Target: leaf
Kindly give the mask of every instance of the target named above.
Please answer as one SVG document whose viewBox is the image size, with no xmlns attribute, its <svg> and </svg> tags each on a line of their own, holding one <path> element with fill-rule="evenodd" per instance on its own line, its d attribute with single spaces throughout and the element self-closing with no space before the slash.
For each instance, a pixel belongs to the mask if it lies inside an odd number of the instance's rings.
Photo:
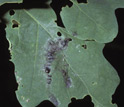
<svg viewBox="0 0 124 107">
<path fill-rule="evenodd" d="M 124 8 L 124 1 L 122 0 L 109 0 L 109 4 L 112 4 L 113 8 L 117 9 L 118 8 Z"/>
<path fill-rule="evenodd" d="M 85 96 L 86 94 L 91 96 L 92 98 L 92 100 L 95 106 L 93 107 L 115 107 L 117 106 L 110 103 L 112 94 L 113 94 L 116 88 L 118 83 L 119 83 L 119 79 L 116 72 L 112 66 L 107 62 L 102 53 L 103 47 L 104 49 L 104 44 L 98 43 L 94 41 L 83 41 L 74 37 L 72 42 L 68 45 L 72 45 L 67 49 L 66 54 L 66 58 L 72 70 L 73 71 L 69 73 L 73 73 L 74 77 L 72 76 L 71 76 L 75 82 L 74 88 L 73 92 L 72 90 L 71 93 L 72 95 L 78 97 L 76 98 L 80 98 L 83 96 L 81 95 Z M 78 90 L 78 92 L 76 91 L 75 93 L 75 90 Z M 83 94 L 83 92 L 85 92 L 84 95 Z M 82 86 L 82 87 L 80 86 L 81 84 Z M 75 89 L 77 87 L 79 88 Z M 73 74 L 68 74 L 71 75 Z"/>
<path fill-rule="evenodd" d="M 69 29 L 58 28 L 55 22 L 56 17 L 55 14 L 51 8 L 46 9 L 36 9 L 24 10 L 26 9 L 19 10 L 15 10 L 15 15 L 6 14 L 5 17 L 8 22 L 6 30 L 6 35 L 10 45 L 10 50 L 12 57 L 11 61 L 14 62 L 15 68 L 15 73 L 16 79 L 19 85 L 18 89 L 16 92 L 17 98 L 23 107 L 35 107 L 41 102 L 45 100 L 49 100 L 57 107 L 67 107 L 72 97 L 80 98 L 84 98 L 86 95 L 90 95 L 95 106 L 96 107 L 116 107 L 116 104 L 111 104 L 111 97 L 115 90 L 119 82 L 119 78 L 115 70 L 105 59 L 102 53 L 102 49 L 104 48 L 104 43 L 99 43 L 93 40 L 89 41 L 85 40 L 82 40 L 81 35 L 80 38 L 72 36 L 68 30 Z M 58 32 L 62 34 L 58 38 Z"/>
<path fill-rule="evenodd" d="M 80 39 L 85 40 L 94 40 L 98 42 L 103 43 L 111 42 L 116 36 L 118 32 L 118 28 L 116 18 L 114 12 L 118 5 L 119 6 L 123 6 L 124 8 L 124 1 L 120 0 L 116 1 L 117 0 L 108 0 L 110 1 L 102 0 L 88 0 L 88 3 L 84 4 L 82 3 L 80 4 L 76 2 L 78 0 L 72 0 L 73 4 L 73 6 L 69 8 L 70 7 L 66 7 L 62 9 L 61 14 L 62 19 L 64 24 L 66 28 L 70 34 L 71 35 L 75 36 Z"/>
<path fill-rule="evenodd" d="M 22 0 L 0 0 L 0 5 L 4 4 L 5 3 L 22 3 Z"/>
<path fill-rule="evenodd" d="M 51 38 L 56 35 L 54 23 L 55 17 L 54 12 L 50 9 L 35 9 L 31 10 L 16 10 L 14 16 L 12 16 L 10 17 L 9 13 L 5 16 L 7 17 L 9 21 L 7 29 L 6 28 L 7 34 L 7 38 L 9 39 L 10 43 L 10 51 L 12 55 L 12 62 L 14 62 L 15 66 L 15 73 L 18 84 L 19 84 L 18 91 L 16 92 L 17 96 L 18 99 L 22 106 L 27 107 L 34 107 L 40 103 L 42 101 L 48 98 L 48 93 L 46 89 L 46 77 L 44 76 L 45 74 L 43 69 L 44 69 L 45 60 L 44 45 L 48 39 L 49 38 Z M 12 25 L 16 23 L 14 22 L 18 23 L 18 27 L 13 28 Z M 54 28 L 54 33 L 53 31 Z"/>
</svg>

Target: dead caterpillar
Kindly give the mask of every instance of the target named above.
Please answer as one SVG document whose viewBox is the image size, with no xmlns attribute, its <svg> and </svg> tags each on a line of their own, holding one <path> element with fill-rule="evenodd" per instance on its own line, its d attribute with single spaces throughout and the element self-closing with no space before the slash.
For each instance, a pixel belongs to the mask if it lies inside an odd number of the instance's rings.
<svg viewBox="0 0 124 107">
<path fill-rule="evenodd" d="M 51 65 L 54 60 L 55 60 L 56 56 L 56 54 L 64 50 L 64 48 L 65 50 L 68 45 L 69 41 L 71 41 L 71 38 L 67 38 L 63 39 L 62 38 L 58 38 L 55 40 L 51 40 L 53 39 L 48 40 L 46 51 L 45 55 L 46 59 L 46 64 L 45 62 L 44 68 L 46 73 L 49 74 L 51 70 Z M 53 77 L 51 76 L 52 77 L 47 76 L 47 83 L 50 84 L 52 80 L 51 78 Z"/>
<path fill-rule="evenodd" d="M 60 105 L 60 104 L 57 98 L 52 94 L 49 96 L 50 101 L 57 107 Z"/>
<path fill-rule="evenodd" d="M 59 38 L 56 40 L 50 40 L 48 41 L 48 45 L 46 51 L 46 55 L 45 53 L 47 63 L 45 65 L 45 71 L 49 72 L 50 70 L 51 63 L 53 62 L 55 58 L 57 53 L 63 50 L 68 46 L 68 42 L 71 41 L 71 38 L 66 38 L 62 40 L 63 39 Z"/>
<path fill-rule="evenodd" d="M 65 84 L 67 88 L 71 87 L 71 79 L 68 75 L 68 71 L 64 70 L 59 71 L 63 73 L 62 74 L 64 79 Z"/>
</svg>

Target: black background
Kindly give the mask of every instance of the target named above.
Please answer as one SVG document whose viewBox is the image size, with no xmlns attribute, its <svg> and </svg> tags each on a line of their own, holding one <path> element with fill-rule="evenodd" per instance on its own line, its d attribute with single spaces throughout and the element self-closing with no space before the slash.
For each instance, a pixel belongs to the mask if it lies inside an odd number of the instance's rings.
<svg viewBox="0 0 124 107">
<path fill-rule="evenodd" d="M 13 9 L 32 8 L 45 8 L 49 7 L 45 4 L 46 0 L 32 0 L 32 2 L 28 0 L 24 0 L 24 2 L 20 4 L 12 3 L 14 4 L 5 4 L 1 6 L 0 7 L 0 18 L 2 21 L 2 23 L 0 23 L 0 106 L 3 107 L 21 107 L 21 106 L 16 98 L 15 91 L 16 90 L 18 85 L 16 82 L 14 74 L 14 65 L 13 63 L 9 61 L 10 57 L 10 54 L 8 49 L 9 45 L 7 40 L 6 39 L 5 26 L 6 28 L 6 22 L 3 18 L 3 15 L 9 10 Z M 113 103 L 117 103 L 118 105 L 118 107 L 123 107 L 123 100 L 124 94 L 122 88 L 124 85 L 124 78 L 123 80 L 124 74 L 124 55 L 123 57 L 124 53 L 124 9 L 120 8 L 115 10 L 115 14 L 117 18 L 119 29 L 119 31 L 117 36 L 114 40 L 113 42 L 106 44 L 106 45 L 103 51 L 104 55 L 106 58 L 113 66 L 117 71 L 121 80 L 120 84 L 117 89 L 114 95 L 113 96 Z M 66 0 L 53 0 L 53 2 L 51 5 L 52 7 L 55 11 L 57 15 L 57 21 L 56 21 L 58 25 L 64 27 L 64 26 L 59 15 L 59 13 L 61 9 L 61 7 L 66 5 L 67 3 L 70 7 L 72 4 Z M 93 107 L 93 102 L 92 104 L 90 96 L 86 96 L 84 99 L 80 99 L 76 100 L 75 98 L 70 99 L 70 102 L 69 107 Z M 48 106 L 49 107 L 54 107 L 54 105 L 48 101 L 45 101 L 40 104 L 36 107 L 44 107 Z"/>
</svg>

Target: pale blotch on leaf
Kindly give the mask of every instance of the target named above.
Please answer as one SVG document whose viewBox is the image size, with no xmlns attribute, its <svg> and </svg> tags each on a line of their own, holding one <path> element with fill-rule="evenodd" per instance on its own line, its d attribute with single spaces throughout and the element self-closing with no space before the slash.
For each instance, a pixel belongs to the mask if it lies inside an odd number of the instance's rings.
<svg viewBox="0 0 124 107">
<path fill-rule="evenodd" d="M 76 47 L 77 48 L 81 47 L 80 46 L 79 43 Z"/>
<path fill-rule="evenodd" d="M 25 100 L 25 97 L 23 96 L 21 96 L 22 100 Z"/>
<path fill-rule="evenodd" d="M 21 82 L 22 78 L 18 76 L 17 77 L 17 83 L 19 84 Z"/>
<path fill-rule="evenodd" d="M 57 107 L 60 105 L 60 104 L 57 98 L 52 94 L 49 96 L 50 101 Z"/>
<path fill-rule="evenodd" d="M 76 47 L 78 50 L 78 52 L 81 52 L 79 43 Z"/>
<path fill-rule="evenodd" d="M 31 99 L 26 99 L 27 104 L 30 100 Z"/>
</svg>

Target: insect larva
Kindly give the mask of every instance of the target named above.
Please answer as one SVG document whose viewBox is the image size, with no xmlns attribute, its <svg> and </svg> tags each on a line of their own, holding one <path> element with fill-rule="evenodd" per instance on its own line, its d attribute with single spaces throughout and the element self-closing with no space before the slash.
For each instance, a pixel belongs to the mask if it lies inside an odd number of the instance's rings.
<svg viewBox="0 0 124 107">
<path fill-rule="evenodd" d="M 58 38 L 55 40 L 50 39 L 52 40 L 48 40 L 47 46 L 46 49 L 47 47 L 45 56 L 46 58 L 46 65 L 45 63 L 44 67 L 46 74 L 49 74 L 51 71 L 51 66 L 52 62 L 56 59 L 56 55 L 59 54 L 57 53 L 63 51 L 65 48 L 66 50 L 66 48 L 68 45 L 69 41 L 73 40 L 70 38 L 60 39 L 62 38 Z M 69 80 L 65 80 L 68 78 L 67 72 L 63 71 L 63 74 L 62 72 L 64 79 L 64 81 L 67 81 L 67 86 L 69 82 Z M 50 84 L 51 84 L 52 78 L 52 76 L 48 75 L 47 76 L 47 83 Z"/>
</svg>

